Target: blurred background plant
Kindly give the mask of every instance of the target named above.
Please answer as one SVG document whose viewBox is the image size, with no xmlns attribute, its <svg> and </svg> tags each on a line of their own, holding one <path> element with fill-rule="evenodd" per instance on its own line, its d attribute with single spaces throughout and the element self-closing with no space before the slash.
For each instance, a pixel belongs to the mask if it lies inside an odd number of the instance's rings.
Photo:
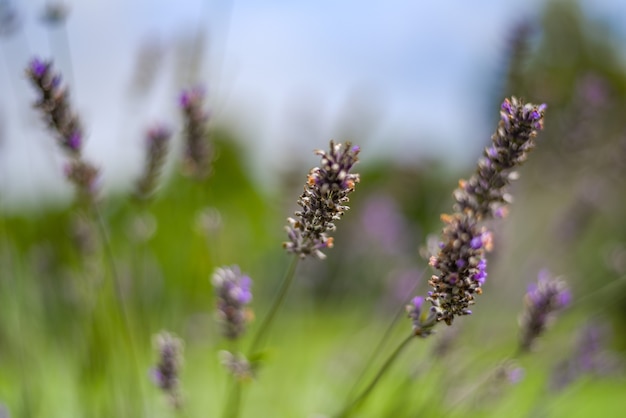
<svg viewBox="0 0 626 418">
<path fill-rule="evenodd" d="M 316 165 L 311 149 L 326 147 L 326 136 L 268 151 L 282 156 L 272 180 L 252 168 L 256 146 L 232 123 L 210 121 L 203 139 L 210 144 L 210 169 L 191 180 L 181 168 L 186 153 L 181 134 L 185 122 L 174 98 L 181 88 L 194 88 L 203 81 L 202 55 L 208 40 L 202 30 L 176 40 L 173 82 L 159 77 L 168 51 L 159 41 L 149 42 L 140 50 L 124 104 L 129 120 L 163 88 L 172 100 L 160 116 L 174 134 L 159 173 L 143 184 L 156 187 L 147 200 L 132 197 L 144 163 L 128 169 L 119 188 L 104 187 L 98 204 L 106 227 L 108 242 L 102 240 L 97 223 L 70 201 L 68 189 L 33 208 L 6 194 L 0 196 L 0 416 L 22 417 L 121 416 L 219 416 L 230 382 L 217 354 L 228 346 L 215 319 L 215 297 L 210 278 L 217 266 L 237 264 L 254 279 L 254 312 L 263 316 L 289 260 L 282 249 L 285 219 L 293 213 L 307 173 L 302 168 Z M 485 115 L 492 118 L 503 97 L 513 94 L 548 106 L 545 128 L 532 155 L 514 186 L 515 203 L 506 222 L 494 223 L 494 251 L 489 257 L 489 278 L 482 301 L 471 317 L 459 318 L 451 328 L 439 327 L 436 336 L 411 346 L 385 378 L 360 414 L 365 417 L 545 415 L 552 416 L 619 416 L 623 409 L 626 318 L 626 141 L 626 69 L 615 34 L 587 16 L 585 7 L 571 1 L 548 1 L 538 15 L 508 23 L 508 45 L 497 80 L 482 91 Z M 382 146 L 358 138 L 374 120 L 366 106 L 353 108 L 333 133 L 338 142 L 351 140 L 364 146 L 359 167 L 362 180 L 323 263 L 305 259 L 273 329 L 265 368 L 245 395 L 242 416 L 313 416 L 337 411 L 391 319 L 416 291 L 425 292 L 432 271 L 426 266 L 440 231 L 439 213 L 449 211 L 458 177 L 468 177 L 479 151 L 465 165 L 434 156 L 409 161 L 370 151 Z M 525 291 L 543 266 L 567 278 L 572 294 L 571 304 L 528 356 L 504 363 L 519 342 L 518 320 Z M 164 329 L 176 334 L 186 345 L 175 397 L 185 407 L 174 410 L 150 379 L 151 370 L 162 363 L 151 342 Z M 73 8 L 52 1 L 40 16 L 51 33 L 50 50 L 73 95 L 79 73 L 73 69 L 66 28 Z M 7 51 L 24 41 L 24 16 L 14 2 L 0 1 L 0 33 Z M 128 315 L 134 348 L 123 337 L 124 324 L 115 298 L 100 291 L 109 274 L 105 244 L 110 247 Z M 64 159 L 50 134 L 47 143 L 34 144 L 47 151 L 62 183 Z M 32 92 L 13 85 L 7 92 L 15 106 L 33 102 Z M 389 339 L 401 340 L 411 325 L 406 319 L 388 333 Z M 125 152 L 142 155 L 143 146 L 115 149 L 123 161 Z M 7 68 L 26 67 L 29 57 L 18 63 L 6 54 Z M 83 122 L 87 137 L 98 128 Z M 6 132 L 0 124 L 0 153 Z M 29 188 L 29 179 L 20 179 L 19 188 Z M 205 93 L 210 106 L 213 85 Z M 21 118 L 34 122 L 34 111 Z M 298 126 L 315 125 L 313 117 Z M 85 154 L 97 155 L 88 143 Z M 420 64 L 437 66 L 436 60 Z M 147 135 L 137 133 L 137 143 Z"/>
</svg>

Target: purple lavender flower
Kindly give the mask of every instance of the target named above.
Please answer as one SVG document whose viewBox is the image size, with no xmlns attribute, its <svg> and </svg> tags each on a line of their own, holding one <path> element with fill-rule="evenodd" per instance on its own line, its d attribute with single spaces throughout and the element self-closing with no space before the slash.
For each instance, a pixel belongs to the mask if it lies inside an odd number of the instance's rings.
<svg viewBox="0 0 626 418">
<path fill-rule="evenodd" d="M 55 133 L 62 148 L 71 156 L 79 156 L 81 151 L 83 132 L 82 127 L 77 115 L 71 109 L 69 98 L 69 93 L 67 89 L 60 84 L 61 76 L 53 72 L 52 63 L 48 61 L 44 61 L 38 58 L 34 58 L 30 63 L 26 71 L 28 77 L 36 88 L 40 96 L 34 106 L 40 110 L 48 127 Z"/>
<path fill-rule="evenodd" d="M 61 76 L 53 72 L 52 63 L 34 57 L 26 70 L 27 75 L 38 91 L 39 97 L 34 106 L 40 110 L 49 129 L 54 132 L 61 148 L 71 159 L 65 169 L 67 178 L 74 184 L 78 192 L 79 199 L 86 202 L 91 202 L 95 199 L 98 189 L 99 170 L 81 156 L 84 135 L 82 127 L 78 117 L 71 109 L 69 101 L 69 94 L 67 89 L 61 86 Z"/>
<path fill-rule="evenodd" d="M 333 247 L 333 238 L 327 235 L 336 229 L 335 222 L 340 219 L 349 208 L 346 204 L 349 200 L 348 195 L 354 191 L 355 186 L 360 180 L 360 176 L 349 172 L 358 161 L 357 157 L 360 150 L 358 146 L 352 146 L 349 142 L 345 144 L 336 144 L 331 139 L 329 152 L 317 150 L 316 154 L 321 156 L 321 167 L 313 168 L 310 172 L 302 194 L 298 200 L 298 204 L 302 209 L 294 213 L 297 218 L 288 218 L 289 224 L 286 228 L 289 240 L 282 245 L 289 252 L 298 255 L 302 258 L 312 256 L 321 259 L 326 258 L 321 250 Z"/>
<path fill-rule="evenodd" d="M 530 350 L 537 339 L 555 319 L 556 313 L 566 307 L 571 302 L 571 294 L 565 282 L 561 279 L 551 277 L 546 270 L 540 272 L 537 283 L 530 285 L 524 299 L 524 310 L 520 317 L 519 321 L 521 329 L 520 348 L 525 351 Z"/>
<path fill-rule="evenodd" d="M 534 146 L 534 138 L 543 126 L 543 113 L 546 105 L 524 104 L 514 97 L 503 101 L 500 113 L 501 118 L 496 132 L 492 137 L 492 145 L 486 148 L 475 173 L 468 181 L 461 180 L 453 196 L 455 200 L 454 213 L 450 215 L 442 215 L 442 220 L 445 224 L 442 234 L 442 241 L 438 255 L 431 257 L 430 265 L 440 271 L 428 283 L 435 289 L 429 293 L 427 300 L 431 302 L 437 313 L 437 319 L 451 325 L 455 316 L 471 314 L 470 305 L 474 304 L 474 295 L 480 294 L 487 275 L 486 269 L 487 263 L 485 256 L 491 249 L 491 234 L 479 223 L 494 218 L 500 218 L 506 215 L 506 205 L 510 202 L 511 198 L 506 189 L 510 181 L 517 177 L 512 169 L 523 163 Z"/>
<path fill-rule="evenodd" d="M 152 196 L 156 188 L 159 175 L 165 160 L 171 135 L 171 131 L 163 126 L 157 125 L 149 130 L 147 134 L 146 149 L 146 160 L 144 170 L 139 180 L 137 181 L 135 195 L 141 199 L 147 199 Z"/>
<path fill-rule="evenodd" d="M 209 174 L 211 154 L 208 142 L 208 134 L 206 123 L 208 119 L 208 115 L 204 110 L 204 90 L 196 86 L 196 88 L 183 91 L 180 96 L 179 102 L 183 115 L 185 123 L 185 173 L 197 179 L 203 179 Z"/>
<path fill-rule="evenodd" d="M 246 307 L 252 300 L 252 294 L 251 289 L 252 281 L 247 275 L 243 275 L 237 265 L 230 267 L 226 267 L 218 268 L 213 275 L 212 282 L 215 288 L 217 299 L 217 312 L 218 318 L 223 327 L 223 335 L 227 338 L 233 340 L 241 336 L 245 330 L 246 324 L 252 319 L 252 313 L 250 309 Z"/>
<path fill-rule="evenodd" d="M 182 358 L 183 344 L 181 340 L 167 332 L 163 331 L 154 337 L 154 344 L 159 354 L 159 360 L 157 364 L 151 371 L 152 378 L 154 382 L 168 397 L 172 405 L 176 408 L 180 408 L 182 404 L 179 391 L 179 376 L 182 363 Z"/>
</svg>

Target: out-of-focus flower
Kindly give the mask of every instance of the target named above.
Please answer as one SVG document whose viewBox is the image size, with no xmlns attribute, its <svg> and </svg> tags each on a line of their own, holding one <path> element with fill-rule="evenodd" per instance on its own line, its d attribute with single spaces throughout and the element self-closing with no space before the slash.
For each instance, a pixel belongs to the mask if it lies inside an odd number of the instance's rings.
<svg viewBox="0 0 626 418">
<path fill-rule="evenodd" d="M 67 178 L 76 186 L 80 200 L 91 202 L 96 197 L 98 189 L 99 171 L 95 166 L 85 160 L 81 155 L 84 138 L 82 126 L 78 117 L 71 109 L 68 90 L 61 85 L 61 75 L 53 71 L 51 62 L 42 60 L 38 58 L 33 58 L 26 69 L 26 73 L 38 92 L 39 97 L 34 106 L 39 109 L 48 128 L 54 133 L 61 148 L 68 156 L 70 160 L 65 169 Z"/>
<path fill-rule="evenodd" d="M 336 229 L 335 221 L 339 220 L 348 208 L 349 194 L 354 191 L 355 186 L 360 180 L 360 176 L 349 172 L 358 160 L 359 146 L 353 146 L 349 143 L 339 144 L 330 141 L 330 151 L 317 150 L 316 154 L 321 155 L 321 166 L 313 168 L 310 172 L 302 194 L 298 200 L 298 204 L 302 209 L 294 213 L 296 218 L 288 218 L 289 224 L 286 228 L 289 240 L 282 245 L 288 252 L 299 255 L 302 259 L 309 256 L 324 260 L 325 256 L 321 250 L 333 247 L 333 238 L 327 235 Z"/>
<path fill-rule="evenodd" d="M 210 170 L 211 151 L 208 142 L 208 133 L 206 124 L 208 120 L 208 115 L 204 109 L 204 99 L 205 95 L 203 89 L 197 87 L 192 89 L 183 91 L 180 96 L 179 102 L 183 114 L 185 126 L 184 131 L 185 143 L 184 164 L 185 162 L 184 172 L 193 177 L 199 179 L 203 179 L 209 174 Z"/>
<path fill-rule="evenodd" d="M 152 377 L 154 382 L 168 397 L 171 403 L 176 408 L 181 408 L 182 402 L 179 390 L 179 376 L 183 358 L 182 356 L 183 348 L 183 344 L 180 339 L 167 332 L 163 331 L 155 336 L 154 341 L 155 348 L 158 350 L 159 358 L 157 365 L 152 369 Z"/>
<path fill-rule="evenodd" d="M 224 350 L 219 352 L 219 355 L 221 362 L 232 375 L 239 381 L 246 381 L 252 379 L 254 376 L 254 371 L 251 364 L 244 355 L 240 353 L 236 354 Z"/>
<path fill-rule="evenodd" d="M 412 319 L 413 327 L 413 331 L 416 336 L 419 336 L 424 338 L 430 335 L 433 331 L 432 329 L 437 322 L 437 316 L 435 308 L 424 306 L 424 297 L 417 297 L 413 298 L 410 304 L 405 307 L 408 314 L 408 317 Z"/>
<path fill-rule="evenodd" d="M 238 266 L 226 267 L 218 268 L 213 275 L 212 282 L 215 288 L 217 300 L 217 316 L 222 325 L 222 332 L 225 337 L 232 340 L 236 339 L 242 335 L 245 330 L 246 325 L 253 317 L 252 312 L 247 306 L 252 300 L 252 295 L 251 288 L 252 282 L 249 276 L 242 274 Z"/>
<path fill-rule="evenodd" d="M 140 199 L 147 199 L 153 196 L 157 186 L 158 178 L 165 160 L 167 154 L 168 146 L 171 135 L 171 131 L 164 126 L 158 125 L 148 131 L 146 139 L 146 158 L 145 167 L 141 176 L 137 182 L 135 194 Z"/>
<path fill-rule="evenodd" d="M 42 14 L 42 21 L 48 25 L 53 26 L 60 25 L 66 22 L 70 9 L 68 5 L 60 1 L 50 1 L 45 4 L 43 13 Z"/>
<path fill-rule="evenodd" d="M 524 297 L 524 310 L 521 315 L 519 320 L 521 331 L 520 344 L 520 348 L 525 351 L 530 350 L 536 340 L 554 320 L 557 312 L 569 305 L 571 298 L 571 294 L 565 281 L 559 278 L 552 278 L 547 270 L 542 270 L 539 274 L 537 283 L 530 285 L 527 292 Z"/>
</svg>

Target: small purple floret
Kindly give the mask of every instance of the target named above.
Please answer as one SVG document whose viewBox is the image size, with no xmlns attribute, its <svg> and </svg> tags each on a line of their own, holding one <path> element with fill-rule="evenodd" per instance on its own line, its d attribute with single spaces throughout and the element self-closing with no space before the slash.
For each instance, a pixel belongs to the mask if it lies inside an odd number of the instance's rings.
<svg viewBox="0 0 626 418">
<path fill-rule="evenodd" d="M 34 58 L 31 62 L 30 67 L 31 70 L 34 75 L 39 78 L 43 76 L 46 72 L 47 71 L 49 66 L 48 63 L 42 61 L 38 58 Z"/>
</svg>

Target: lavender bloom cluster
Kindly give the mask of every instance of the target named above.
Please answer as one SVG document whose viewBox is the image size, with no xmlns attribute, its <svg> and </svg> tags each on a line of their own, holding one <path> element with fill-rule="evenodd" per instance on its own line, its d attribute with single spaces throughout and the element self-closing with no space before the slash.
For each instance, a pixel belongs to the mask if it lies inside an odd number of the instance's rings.
<svg viewBox="0 0 626 418">
<path fill-rule="evenodd" d="M 82 158 L 81 154 L 84 136 L 82 127 L 79 118 L 70 108 L 68 88 L 61 86 L 61 76 L 52 70 L 52 63 L 35 58 L 30 63 L 26 71 L 28 77 L 36 88 L 40 96 L 34 106 L 40 110 L 47 125 L 56 134 L 59 145 L 62 149 L 71 159 L 65 170 L 66 177 L 76 186 L 80 196 L 88 200 L 94 197 L 96 190 L 96 184 L 99 172 L 97 168 Z"/>
<path fill-rule="evenodd" d="M 310 172 L 302 194 L 298 200 L 298 204 L 302 209 L 294 213 L 296 218 L 288 218 L 289 224 L 286 228 L 289 240 L 282 245 L 288 252 L 299 255 L 302 259 L 311 256 L 320 259 L 324 259 L 325 255 L 321 250 L 333 247 L 333 238 L 327 235 L 336 229 L 335 221 L 339 220 L 348 208 L 349 194 L 354 191 L 355 186 L 360 180 L 359 174 L 349 172 L 358 161 L 357 157 L 360 150 L 358 146 L 353 146 L 348 142 L 344 144 L 336 144 L 331 139 L 329 151 L 317 150 L 316 154 L 321 156 L 321 166 L 313 168 Z"/>
<path fill-rule="evenodd" d="M 146 138 L 147 152 L 145 167 L 143 172 L 136 184 L 136 189 L 135 193 L 138 198 L 143 199 L 147 199 L 152 196 L 156 188 L 158 179 L 167 154 L 169 141 L 171 137 L 171 131 L 163 126 L 158 125 L 149 130 Z"/>
<path fill-rule="evenodd" d="M 156 366 L 152 370 L 152 376 L 155 383 L 168 397 L 172 405 L 177 408 L 182 406 L 179 390 L 179 377 L 182 360 L 183 343 L 180 339 L 165 331 L 156 335 L 154 339 L 154 343 L 159 355 L 159 360 Z"/>
<path fill-rule="evenodd" d="M 506 216 L 506 204 L 512 200 L 505 188 L 516 176 L 512 169 L 526 161 L 528 152 L 534 148 L 534 138 L 543 127 L 544 105 L 525 104 L 514 97 L 504 101 L 501 107 L 499 124 L 496 132 L 492 137 L 492 145 L 486 148 L 475 173 L 468 181 L 460 180 L 458 189 L 454 192 L 455 212 L 450 215 L 442 215 L 442 220 L 445 224 L 442 234 L 442 240 L 439 244 L 440 252 L 430 259 L 430 265 L 440 272 L 432 276 L 429 283 L 434 290 L 429 292 L 427 300 L 432 303 L 438 321 L 444 321 L 450 326 L 456 316 L 472 314 L 469 307 L 475 303 L 473 295 L 482 294 L 482 286 L 486 279 L 486 252 L 491 251 L 491 234 L 478 223 L 493 218 L 500 218 Z"/>
<path fill-rule="evenodd" d="M 520 342 L 520 348 L 524 351 L 530 350 L 537 339 L 546 329 L 554 319 L 557 312 L 569 305 L 571 299 L 571 295 L 566 283 L 562 279 L 556 278 L 552 278 L 547 271 L 542 271 L 539 275 L 537 283 L 530 285 L 527 292 L 524 297 L 524 310 L 519 319 L 521 331 Z"/>
<path fill-rule="evenodd" d="M 226 350 L 220 351 L 219 355 L 221 363 L 237 380 L 242 381 L 250 380 L 254 375 L 254 371 L 252 365 L 243 354 L 234 354 Z"/>
<path fill-rule="evenodd" d="M 217 299 L 217 313 L 218 319 L 221 323 L 223 328 L 222 332 L 225 337 L 232 340 L 236 339 L 244 333 L 247 323 L 252 319 L 252 311 L 246 307 L 252 300 L 252 294 L 251 290 L 252 280 L 246 275 L 242 274 L 238 266 L 226 267 L 218 268 L 213 275 L 212 282 L 215 288 Z"/>
<path fill-rule="evenodd" d="M 203 108 L 205 95 L 201 88 L 196 87 L 192 89 L 183 91 L 180 96 L 180 104 L 183 114 L 185 126 L 184 132 L 185 140 L 185 172 L 191 176 L 198 179 L 203 179 L 209 174 L 211 153 L 207 141 L 208 133 L 206 124 L 208 120 L 208 115 Z"/>
</svg>

